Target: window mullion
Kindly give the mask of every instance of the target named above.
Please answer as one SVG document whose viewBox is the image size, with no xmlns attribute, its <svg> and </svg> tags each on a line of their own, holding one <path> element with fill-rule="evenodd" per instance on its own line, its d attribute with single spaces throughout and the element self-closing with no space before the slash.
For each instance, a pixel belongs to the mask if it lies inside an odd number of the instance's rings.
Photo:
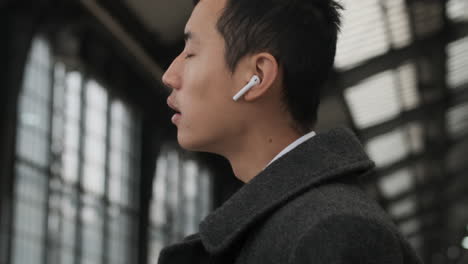
<svg viewBox="0 0 468 264">
<path fill-rule="evenodd" d="M 83 202 L 81 198 L 83 194 L 83 183 L 84 149 L 85 130 L 86 114 L 85 104 L 86 105 L 85 99 L 86 93 L 85 77 L 84 73 L 82 80 L 80 84 L 81 88 L 80 95 L 80 104 L 79 133 L 78 156 L 78 168 L 77 191 L 76 189 L 78 195 L 77 200 L 77 209 L 75 219 L 75 245 L 74 264 L 80 264 L 82 256 L 82 235 L 83 225 L 81 216 L 83 207 Z"/>
<path fill-rule="evenodd" d="M 51 251 L 51 240 L 49 232 L 49 225 L 51 206 L 51 201 L 50 199 L 51 195 L 50 183 L 52 176 L 52 166 L 54 159 L 54 155 L 52 147 L 54 126 L 53 113 L 54 115 L 54 94 L 55 96 L 54 85 L 55 81 L 54 74 L 54 61 L 52 61 L 50 65 L 49 72 L 50 83 L 49 84 L 49 93 L 48 122 L 49 126 L 48 131 L 48 135 L 47 141 L 49 146 L 48 151 L 48 163 L 46 173 L 47 181 L 46 179 L 45 199 L 46 203 L 45 205 L 44 222 L 43 226 L 44 230 L 43 243 L 44 243 L 43 252 L 43 257 L 42 264 L 51 263 L 48 256 Z"/>
<path fill-rule="evenodd" d="M 111 102 L 113 98 L 110 94 L 108 97 L 106 109 L 106 115 L 105 138 L 105 164 L 104 193 L 103 197 L 104 206 L 103 225 L 102 232 L 103 236 L 102 243 L 103 243 L 102 248 L 102 263 L 104 264 L 109 262 L 108 256 L 109 248 L 110 234 L 109 229 L 111 228 L 110 221 L 109 210 L 111 206 L 109 198 L 110 170 L 111 132 Z"/>
</svg>

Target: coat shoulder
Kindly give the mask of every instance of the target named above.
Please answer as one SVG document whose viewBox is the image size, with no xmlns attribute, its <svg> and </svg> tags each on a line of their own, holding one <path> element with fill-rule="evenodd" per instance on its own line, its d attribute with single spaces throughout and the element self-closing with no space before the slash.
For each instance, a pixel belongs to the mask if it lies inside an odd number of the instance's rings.
<svg viewBox="0 0 468 264">
<path fill-rule="evenodd" d="M 381 223 L 377 222 L 373 219 L 364 218 L 360 216 L 339 215 L 331 216 L 312 227 L 300 237 L 294 247 L 287 263 L 294 264 L 302 264 L 319 262 L 328 263 L 368 264 L 373 263 L 393 263 L 420 264 L 420 260 L 398 234 Z"/>
<path fill-rule="evenodd" d="M 311 189 L 292 199 L 272 214 L 268 222 L 274 225 L 285 221 L 296 224 L 290 224 L 290 228 L 296 228 L 302 233 L 309 229 L 309 227 L 325 220 L 332 216 L 345 215 L 369 219 L 385 225 L 393 226 L 393 222 L 376 201 L 367 195 L 358 185 L 345 183 L 335 182 L 336 183 L 325 184 Z"/>
<path fill-rule="evenodd" d="M 250 258 L 255 259 L 267 255 L 271 262 L 263 258 L 263 263 L 290 263 L 291 257 L 299 251 L 299 255 L 303 255 L 301 251 L 308 247 L 311 239 L 321 237 L 315 241 L 330 250 L 336 249 L 335 243 L 343 243 L 339 234 L 347 229 L 352 233 L 341 233 L 341 235 L 350 235 L 349 239 L 360 238 L 356 235 L 360 233 L 358 226 L 369 232 L 363 237 L 371 241 L 383 234 L 387 234 L 389 238 L 399 244 L 403 239 L 390 219 L 375 201 L 369 197 L 356 185 L 344 183 L 329 183 L 311 189 L 293 198 L 276 210 L 262 223 L 255 227 L 249 240 L 247 248 L 254 249 L 244 255 Z M 309 246 L 315 247 L 315 243 Z"/>
</svg>

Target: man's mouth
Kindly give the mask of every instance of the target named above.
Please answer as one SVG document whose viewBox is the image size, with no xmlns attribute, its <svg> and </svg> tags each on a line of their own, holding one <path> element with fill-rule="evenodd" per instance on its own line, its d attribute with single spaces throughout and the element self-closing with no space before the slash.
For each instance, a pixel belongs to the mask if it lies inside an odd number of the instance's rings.
<svg viewBox="0 0 468 264">
<path fill-rule="evenodd" d="M 174 114 L 181 114 L 181 112 L 176 109 L 171 109 L 171 113 Z"/>
<path fill-rule="evenodd" d="M 180 111 L 169 98 L 168 97 L 167 103 L 168 105 L 171 109 L 173 114 L 171 120 L 175 125 L 177 123 L 181 116 L 181 112 Z"/>
<path fill-rule="evenodd" d="M 179 109 L 171 104 L 169 104 L 170 109 L 171 107 L 172 113 L 173 114 L 171 119 L 172 123 L 177 124 L 181 117 L 181 112 L 178 110 Z"/>
</svg>

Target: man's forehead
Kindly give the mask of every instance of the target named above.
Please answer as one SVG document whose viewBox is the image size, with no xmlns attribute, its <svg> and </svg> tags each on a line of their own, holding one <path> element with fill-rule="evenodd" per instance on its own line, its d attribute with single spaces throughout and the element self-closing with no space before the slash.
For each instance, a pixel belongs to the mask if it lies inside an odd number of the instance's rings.
<svg viewBox="0 0 468 264">
<path fill-rule="evenodd" d="M 204 23 L 204 24 L 217 21 L 223 10 L 227 1 L 225 0 L 201 0 L 194 8 L 185 28 L 185 32 L 192 31 L 191 27 L 195 26 L 200 23 Z"/>
<path fill-rule="evenodd" d="M 194 44 L 208 41 L 216 37 L 219 33 L 216 29 L 216 24 L 224 8 L 225 0 L 203 0 L 198 3 L 195 7 L 190 17 L 185 26 L 184 33 L 184 39 L 187 44 L 189 42 Z"/>
</svg>

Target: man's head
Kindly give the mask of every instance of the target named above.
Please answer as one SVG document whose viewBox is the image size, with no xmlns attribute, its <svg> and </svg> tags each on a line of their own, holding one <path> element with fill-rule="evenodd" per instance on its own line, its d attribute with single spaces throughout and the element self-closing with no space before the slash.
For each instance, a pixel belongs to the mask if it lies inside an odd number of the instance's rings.
<svg viewBox="0 0 468 264">
<path fill-rule="evenodd" d="M 291 125 L 300 133 L 304 133 L 312 129 L 316 121 L 321 88 L 326 80 L 332 67 L 335 55 L 337 35 L 340 23 L 339 12 L 341 6 L 332 0 L 195 0 L 196 6 L 186 26 L 186 48 L 174 61 L 163 77 L 163 82 L 174 90 L 168 100 L 170 104 L 182 113 L 176 120 L 179 142 L 183 147 L 194 150 L 216 151 L 216 146 L 226 139 L 242 135 L 260 117 L 264 118 L 262 111 L 270 111 L 272 118 L 283 118 L 289 116 Z M 248 92 L 240 102 L 234 102 L 232 98 L 250 79 L 255 74 L 261 78 L 261 83 Z M 287 115 L 276 114 L 281 112 Z"/>
</svg>

